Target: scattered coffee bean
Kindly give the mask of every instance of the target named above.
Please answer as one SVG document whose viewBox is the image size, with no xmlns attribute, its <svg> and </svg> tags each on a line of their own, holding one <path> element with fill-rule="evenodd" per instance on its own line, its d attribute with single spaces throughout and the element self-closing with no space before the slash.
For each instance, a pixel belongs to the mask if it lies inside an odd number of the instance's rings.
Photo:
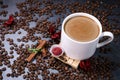
<svg viewBox="0 0 120 80">
<path fill-rule="evenodd" d="M 10 50 L 13 50 L 15 48 L 12 46 L 11 45 Z"/>
<path fill-rule="evenodd" d="M 0 70 L 5 71 L 6 71 L 6 67 L 4 67 Z"/>
<path fill-rule="evenodd" d="M 7 38 L 7 41 L 10 41 L 10 38 Z"/>
<path fill-rule="evenodd" d="M 2 5 L 1 8 L 7 8 L 9 6 L 7 5 Z"/>
<path fill-rule="evenodd" d="M 15 53 L 11 50 L 10 53 L 11 54 Z"/>
<path fill-rule="evenodd" d="M 17 41 L 20 42 L 22 40 L 18 38 Z"/>
<path fill-rule="evenodd" d="M 10 58 L 13 59 L 14 57 L 14 55 L 11 55 Z"/>
<path fill-rule="evenodd" d="M 21 34 L 21 31 L 19 31 L 18 34 Z"/>
<path fill-rule="evenodd" d="M 119 42 L 118 38 L 116 37 L 120 35 L 120 31 L 117 27 L 119 20 L 113 19 L 115 20 L 110 19 L 116 23 L 109 22 L 108 16 L 112 16 L 119 15 L 119 14 L 112 12 L 111 9 L 117 8 L 118 5 L 110 4 L 109 5 L 104 2 L 94 1 L 93 2 L 88 0 L 84 4 L 75 1 L 69 2 L 66 0 L 63 1 L 63 3 L 67 3 L 67 5 L 62 5 L 61 2 L 55 3 L 51 1 L 47 1 L 45 0 L 41 1 L 31 0 L 27 0 L 24 2 L 18 3 L 16 4 L 17 8 L 21 11 L 15 12 L 14 17 L 15 19 L 13 24 L 9 27 L 0 27 L 1 40 L 0 41 L 0 66 L 3 66 L 3 64 L 7 65 L 12 71 L 12 73 L 7 73 L 8 78 L 9 77 L 17 77 L 23 75 L 23 78 L 27 80 L 34 80 L 32 79 L 39 80 L 37 75 L 41 74 L 44 80 L 45 79 L 51 80 L 55 79 L 66 80 L 70 79 L 73 80 L 73 79 L 78 80 L 97 80 L 98 78 L 102 80 L 105 79 L 112 79 L 113 75 L 112 78 L 110 75 L 113 69 L 113 63 L 105 57 L 97 56 L 99 57 L 94 57 L 90 59 L 91 63 L 91 71 L 85 72 L 87 71 L 81 70 L 83 69 L 76 70 L 69 66 L 51 57 L 50 53 L 47 51 L 47 58 L 42 58 L 41 54 L 37 54 L 35 58 L 36 62 L 34 63 L 31 62 L 26 64 L 25 59 L 29 56 L 29 52 L 27 50 L 30 46 L 28 43 L 26 46 L 27 41 L 36 41 L 42 37 L 36 37 L 35 34 L 42 34 L 43 39 L 44 38 L 50 38 L 51 34 L 47 31 L 49 31 L 49 26 L 51 26 L 51 24 L 55 25 L 55 30 L 59 30 L 60 27 L 61 29 L 61 24 L 64 18 L 68 15 L 75 12 L 85 12 L 91 14 L 95 16 L 99 19 L 103 26 L 103 30 L 105 31 L 106 30 L 111 31 L 113 32 L 115 36 L 116 42 Z M 13 39 L 9 38 L 5 40 L 8 41 L 11 46 L 10 48 L 10 52 L 7 52 L 2 41 L 4 41 L 6 33 L 7 34 L 13 34 L 17 31 L 18 31 L 19 36 L 22 32 L 17 30 L 19 30 L 20 29 L 24 29 L 27 33 L 28 34 L 21 39 L 18 38 L 17 41 L 20 42 L 25 42 L 25 45 L 22 43 L 18 46 L 19 45 L 15 44 Z M 100 48 L 100 53 L 108 53 L 113 50 L 110 46 L 109 48 L 103 47 L 105 48 Z M 59 43 L 59 38 L 57 42 L 57 40 L 49 40 L 46 46 L 47 50 L 52 44 Z M 19 56 L 13 61 L 12 65 L 9 60 L 10 59 L 14 58 L 13 53 L 14 53 L 13 49 Z M 34 28 L 30 28 L 28 23 L 33 21 L 37 22 L 36 23 L 36 25 Z M 49 20 L 51 17 L 55 17 L 55 15 L 60 16 L 56 19 L 55 23 L 54 21 L 50 22 Z M 41 16 L 40 17 L 45 14 L 48 18 L 42 18 L 40 21 L 38 17 L 36 19 L 35 15 Z M 0 12 L 0 15 L 5 16 L 9 13 L 5 10 L 4 10 Z M 58 71 L 60 73 L 52 73 L 47 69 L 53 69 Z M 3 79 L 2 74 L 2 69 L 0 69 L 0 79 Z M 36 48 L 36 45 L 32 44 L 34 45 L 31 45 L 31 48 Z M 28 72 L 26 75 L 25 68 L 28 68 Z M 98 9 L 101 8 L 102 3 L 102 7 L 107 10 Z M 5 22 L 4 20 L 0 20 L 0 22 Z M 3 5 L 3 9 L 5 6 L 5 9 L 8 5 L 4 6 Z M 43 7 L 39 7 L 43 5 L 45 6 Z M 28 5 L 32 5 L 30 6 L 28 8 Z M 70 12 L 68 14 L 67 10 L 68 11 Z M 114 44 L 118 45 L 117 43 Z M 53 13 L 50 12 L 53 11 Z M 113 24 L 112 26 L 110 25 Z M 114 69 L 116 68 L 115 66 Z"/>
<path fill-rule="evenodd" d="M 7 73 L 7 77 L 10 77 L 10 73 Z"/>
</svg>

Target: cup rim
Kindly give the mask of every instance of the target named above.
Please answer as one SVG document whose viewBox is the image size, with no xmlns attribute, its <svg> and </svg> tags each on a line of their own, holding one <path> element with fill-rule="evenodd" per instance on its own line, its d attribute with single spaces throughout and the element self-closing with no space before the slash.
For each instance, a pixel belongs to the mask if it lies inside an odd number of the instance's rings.
<svg viewBox="0 0 120 80">
<path fill-rule="evenodd" d="M 62 27 L 62 31 L 65 35 L 66 37 L 72 41 L 77 43 L 81 43 L 86 44 L 87 43 L 91 43 L 97 40 L 98 40 L 101 35 L 102 31 L 102 26 L 99 20 L 94 16 L 90 14 L 82 12 L 77 12 L 79 13 L 73 13 L 69 15 L 63 20 Z M 94 39 L 89 41 L 84 42 L 75 40 L 69 37 L 66 33 L 64 29 L 65 26 L 64 26 L 66 22 L 70 19 L 74 17 L 76 17 L 77 16 L 84 16 L 89 18 L 93 20 L 97 23 L 99 28 L 99 32 L 98 36 Z"/>
</svg>

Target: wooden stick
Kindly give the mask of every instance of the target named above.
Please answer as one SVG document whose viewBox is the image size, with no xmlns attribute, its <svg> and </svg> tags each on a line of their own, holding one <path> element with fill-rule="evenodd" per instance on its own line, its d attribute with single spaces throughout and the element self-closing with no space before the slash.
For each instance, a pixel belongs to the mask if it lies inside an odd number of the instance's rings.
<svg viewBox="0 0 120 80">
<path fill-rule="evenodd" d="M 56 58 L 64 63 L 69 65 L 76 69 L 78 68 L 80 61 L 81 60 L 77 60 L 70 58 L 64 54 L 63 55 L 59 57 L 54 57 Z"/>
<path fill-rule="evenodd" d="M 46 43 L 46 41 L 44 40 L 39 40 L 39 44 L 36 49 L 40 49 L 43 48 L 43 47 Z M 26 60 L 29 62 L 35 57 L 36 53 L 31 53 L 30 55 Z"/>
</svg>

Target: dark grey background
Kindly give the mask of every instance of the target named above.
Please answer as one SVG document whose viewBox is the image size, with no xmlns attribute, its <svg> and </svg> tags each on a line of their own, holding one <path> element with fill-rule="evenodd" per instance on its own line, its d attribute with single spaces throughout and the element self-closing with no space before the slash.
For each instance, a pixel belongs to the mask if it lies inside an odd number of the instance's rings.
<svg viewBox="0 0 120 80">
<path fill-rule="evenodd" d="M 104 46 L 105 48 L 110 47 L 112 50 L 109 52 L 105 54 L 101 54 L 102 56 L 106 56 L 107 57 L 114 62 L 118 64 L 120 64 L 120 33 L 119 35 L 115 35 L 115 38 L 113 42 L 109 44 L 106 46 Z M 7 19 L 9 14 L 14 14 L 15 11 L 18 11 L 17 7 L 16 9 L 16 4 L 17 2 L 21 2 L 25 0 L 3 0 L 4 5 L 5 4 L 8 4 L 8 8 L 5 8 L 5 11 L 6 9 L 9 13 L 7 16 L 7 17 L 0 16 L 0 19 Z M 17 38 L 21 38 L 22 36 L 26 35 L 26 31 L 25 31 L 21 29 L 19 30 L 23 32 L 22 33 L 21 36 L 19 36 L 16 34 L 8 35 L 8 33 L 5 37 L 5 38 L 9 38 L 9 37 L 14 39 L 18 45 L 22 43 L 18 43 L 16 40 Z M 104 0 L 102 1 L 98 0 L 102 3 L 107 3 L 109 6 L 109 4 L 113 4 L 120 5 L 120 2 L 119 0 Z M 117 70 L 116 68 L 114 72 L 113 70 L 114 78 L 116 80 L 120 80 L 120 68 L 117 68 Z M 109 16 L 108 19 L 112 24 L 114 21 L 109 20 L 109 18 L 114 18 L 119 20 L 119 23 L 115 23 L 119 26 L 115 26 L 119 29 L 120 29 L 120 15 L 119 15 L 117 16 Z M 13 80 L 11 77 L 7 77 L 6 74 L 6 73 L 10 71 L 9 67 L 4 73 L 3 71 L 3 77 L 4 79 L 2 80 Z M 113 8 L 113 13 L 118 13 L 120 14 L 120 6 L 118 8 L 114 9 Z M 8 52 L 9 50 L 9 46 L 7 42 L 5 41 L 4 40 L 5 47 L 7 50 Z M 70 2 L 73 1 L 79 1 L 83 3 L 87 0 L 80 0 L 82 1 L 78 0 L 70 0 Z M 24 80 L 23 79 L 21 76 L 17 78 L 14 78 L 14 80 Z M 38 42 L 34 42 L 34 43 L 29 41 L 27 44 L 35 44 Z M 100 49 L 97 49 L 95 55 L 96 55 L 98 54 Z M 51 70 L 51 72 L 57 73 L 57 71 L 55 70 Z M 30 26 L 35 26 L 35 23 L 31 23 Z M 17 57 L 19 55 L 15 54 L 13 55 Z M 58 2 L 58 0 L 53 0 L 56 2 Z M 42 79 L 42 78 L 40 75 L 39 77 Z M 0 11 L 2 10 L 0 7 Z M 37 36 L 41 36 L 40 34 Z M 116 39 L 117 41 L 116 43 L 115 41 Z M 64 2 L 63 5 L 65 4 Z M 13 61 L 12 59 L 11 62 Z M 51 20 L 53 20 L 52 18 Z"/>
</svg>

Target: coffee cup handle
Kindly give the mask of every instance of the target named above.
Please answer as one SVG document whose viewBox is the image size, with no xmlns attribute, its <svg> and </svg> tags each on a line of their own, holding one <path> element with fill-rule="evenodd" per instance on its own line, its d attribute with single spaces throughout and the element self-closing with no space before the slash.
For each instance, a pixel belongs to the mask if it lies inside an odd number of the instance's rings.
<svg viewBox="0 0 120 80">
<path fill-rule="evenodd" d="M 107 36 L 110 37 L 106 40 L 97 44 L 97 48 L 101 47 L 111 42 L 114 38 L 114 37 L 113 33 L 106 31 L 102 33 L 101 37 Z"/>
</svg>

